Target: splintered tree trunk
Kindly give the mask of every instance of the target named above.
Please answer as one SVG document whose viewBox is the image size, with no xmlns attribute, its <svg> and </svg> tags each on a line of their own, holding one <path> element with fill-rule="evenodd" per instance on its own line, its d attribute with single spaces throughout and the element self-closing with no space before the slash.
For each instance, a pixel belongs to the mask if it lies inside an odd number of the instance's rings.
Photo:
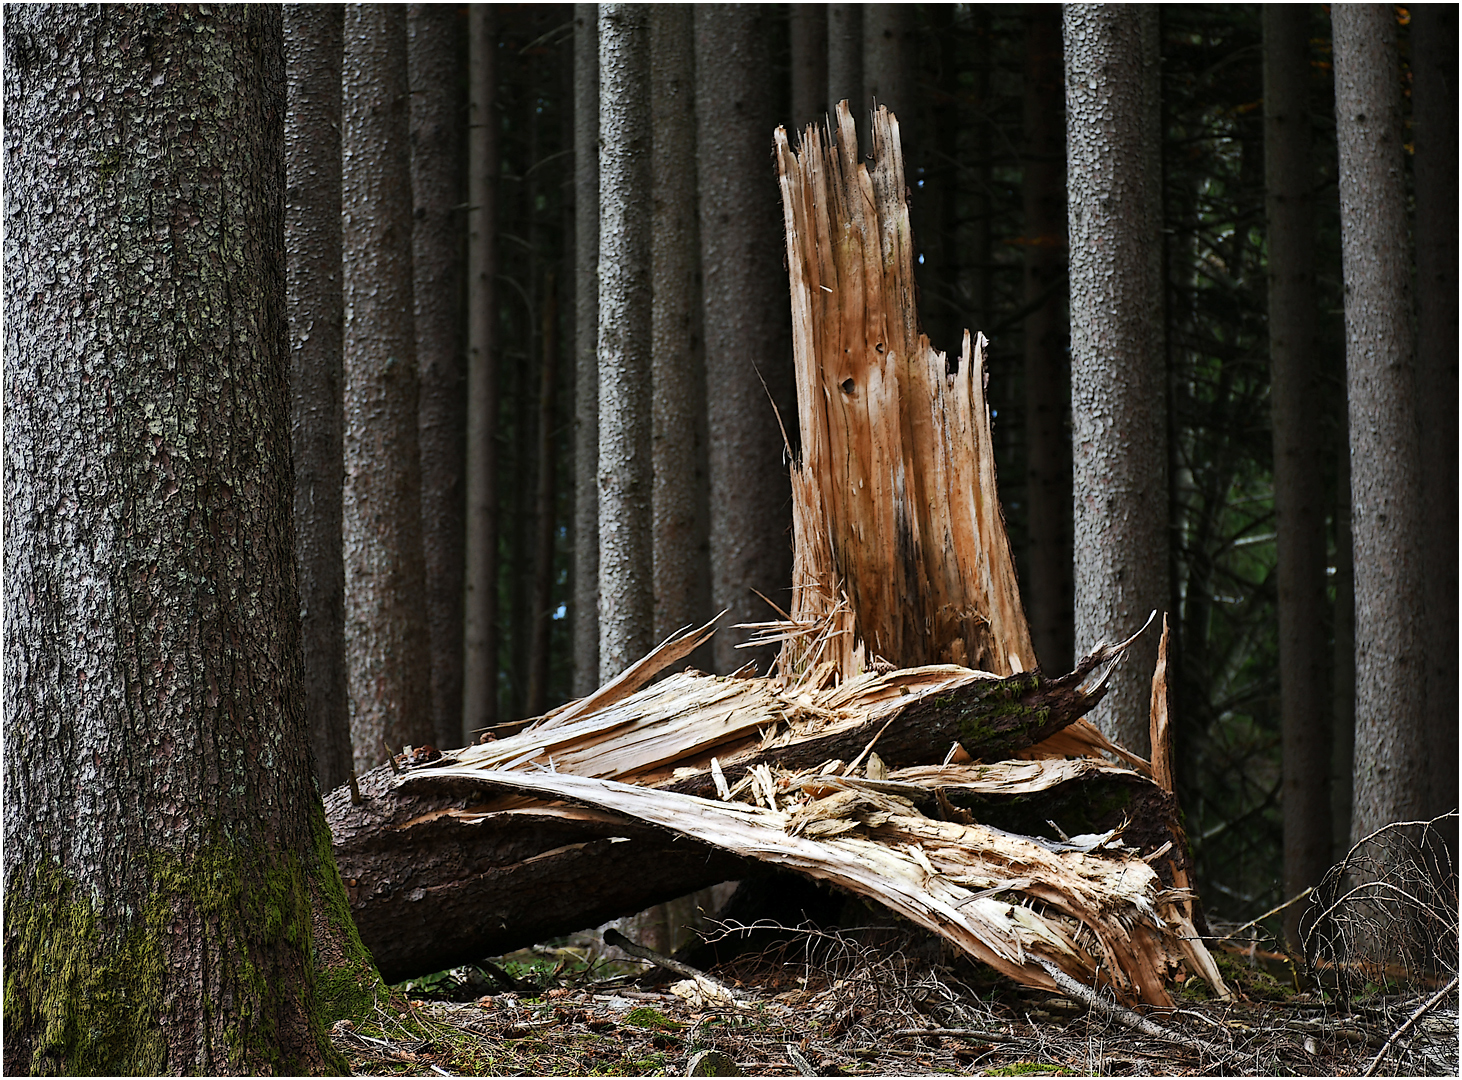
<svg viewBox="0 0 1462 1080">
<path fill-rule="evenodd" d="M 800 160 L 778 136 L 793 309 L 793 333 L 802 457 L 793 471 L 794 515 L 793 621 L 809 632 L 788 642 L 780 659 L 784 675 L 826 662 L 845 679 L 881 661 L 899 666 L 952 662 L 1005 675 L 1036 667 L 995 491 L 993 451 L 983 425 L 983 337 L 967 338 L 955 366 L 920 333 L 914 305 L 913 260 L 897 121 L 882 109 L 874 117 L 874 165 L 868 170 L 858 161 L 852 112 L 840 105 L 836 146 L 821 132 L 804 141 Z M 830 633 L 811 632 L 826 621 Z"/>
<path fill-rule="evenodd" d="M 1131 641 L 1097 647 L 1069 673 L 1052 679 L 1035 668 L 995 489 L 980 351 L 968 336 L 955 371 L 917 330 L 897 122 L 879 109 L 871 166 L 859 160 L 850 110 L 841 108 L 836 148 L 829 131 L 811 131 L 795 157 L 782 130 L 776 133 L 790 271 L 803 457 L 793 473 L 796 557 L 793 613 L 762 628 L 759 644 L 783 643 L 777 678 L 723 678 L 686 670 L 650 684 L 708 639 L 712 624 L 664 643 L 593 693 L 499 739 L 363 778 L 359 802 L 344 788 L 329 796 L 329 814 L 358 926 L 388 978 L 421 974 L 629 913 L 723 879 L 778 865 L 860 892 L 942 935 L 959 949 L 1030 985 L 1052 990 L 1064 975 L 1109 985 L 1123 1000 L 1171 1004 L 1164 979 L 1181 965 L 1227 993 L 1193 925 L 1187 854 L 1172 793 L 1162 676 L 1152 691 L 1157 770 L 1083 722 Z M 890 670 L 886 657 L 924 665 Z"/>
</svg>

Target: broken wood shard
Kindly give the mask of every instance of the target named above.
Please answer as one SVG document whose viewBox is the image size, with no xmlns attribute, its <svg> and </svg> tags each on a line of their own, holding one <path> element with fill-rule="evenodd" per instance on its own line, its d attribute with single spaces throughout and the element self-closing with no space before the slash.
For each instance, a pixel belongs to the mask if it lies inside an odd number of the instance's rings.
<svg viewBox="0 0 1462 1080">
<path fill-rule="evenodd" d="M 666 642 L 595 694 L 395 777 L 382 767 L 326 797 L 326 810 L 359 931 L 388 980 L 423 974 L 583 928 L 766 867 L 786 868 L 858 893 L 927 928 L 1018 981 L 1049 990 L 1068 978 L 1109 987 L 1122 1002 L 1169 1005 L 1168 982 L 1183 969 L 1230 996 L 1194 926 L 1197 911 L 1166 748 L 1153 768 L 1084 721 L 1131 640 L 1097 647 L 1067 675 L 1046 676 L 1032 651 L 996 490 L 980 336 L 968 336 L 953 368 L 918 330 L 897 123 L 884 109 L 875 114 L 872 169 L 858 159 L 852 119 L 843 105 L 834 132 L 808 130 L 796 155 L 777 132 L 790 268 L 802 453 L 794 468 L 794 604 L 782 619 L 760 625 L 760 640 L 782 643 L 775 678 L 725 678 L 687 671 L 649 682 L 710 634 L 710 625 Z M 1165 675 L 1159 670 L 1153 693 L 1155 730 L 1167 731 Z"/>
</svg>

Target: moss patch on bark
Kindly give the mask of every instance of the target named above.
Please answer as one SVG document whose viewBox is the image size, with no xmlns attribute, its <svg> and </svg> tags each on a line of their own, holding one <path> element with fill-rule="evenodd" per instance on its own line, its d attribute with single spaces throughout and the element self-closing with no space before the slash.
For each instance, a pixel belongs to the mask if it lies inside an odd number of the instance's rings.
<svg viewBox="0 0 1462 1080">
<path fill-rule="evenodd" d="M 233 968 L 213 976 L 233 983 L 239 996 L 236 1015 L 223 1018 L 223 1039 L 211 1068 L 289 1074 L 319 1067 L 314 1061 L 300 1059 L 278 1029 L 279 1009 L 269 1006 L 283 994 L 302 994 L 320 1059 L 326 1071 L 345 1071 L 346 1064 L 325 1035 L 330 1012 L 320 981 L 305 965 L 303 988 L 280 985 L 258 968 L 253 950 L 284 945 L 313 956 L 312 893 L 344 895 L 332 860 L 312 868 L 299 855 L 287 854 L 270 865 L 251 865 L 236 845 L 218 842 L 186 858 L 158 851 L 147 856 L 148 894 L 123 917 L 102 914 L 99 896 L 54 864 L 15 873 L 7 888 L 4 922 L 6 1070 L 36 1073 L 157 1074 L 210 1066 L 206 1061 L 172 1062 L 162 1011 L 168 991 L 169 939 L 181 919 L 203 929 L 209 948 Z M 204 997 L 197 1023 L 212 1032 L 219 1003 Z"/>
</svg>

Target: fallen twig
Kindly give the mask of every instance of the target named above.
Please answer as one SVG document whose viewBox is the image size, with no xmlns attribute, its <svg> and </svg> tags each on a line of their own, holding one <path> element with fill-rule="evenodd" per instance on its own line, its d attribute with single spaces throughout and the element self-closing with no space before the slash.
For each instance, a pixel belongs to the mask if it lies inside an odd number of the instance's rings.
<svg viewBox="0 0 1462 1080">
<path fill-rule="evenodd" d="M 1159 1024 L 1102 997 L 1091 988 L 1073 978 L 1054 964 L 1038 957 L 1038 962 L 1062 991 L 1072 998 L 1138 1032 L 1185 1048 L 1203 1050 L 1217 1057 L 1225 1056 L 1217 1047 Z"/>
<path fill-rule="evenodd" d="M 713 977 L 693 967 L 635 943 L 612 927 L 605 930 L 603 936 L 604 942 L 671 972 L 693 980 L 699 985 L 733 1003 L 736 999 L 731 989 Z"/>
<path fill-rule="evenodd" d="M 1437 1006 L 1443 998 L 1458 986 L 1458 976 L 1454 975 L 1447 985 L 1442 988 L 1415 1010 L 1407 1020 L 1389 1037 L 1361 1075 L 1365 1077 L 1372 1076 L 1387 1052 L 1395 1042 L 1405 1034 L 1428 1012 Z"/>
<path fill-rule="evenodd" d="M 895 1030 L 891 1034 L 896 1037 L 942 1037 L 986 1040 L 992 1042 L 1011 1042 L 1018 1041 L 1017 1037 L 971 1028 L 908 1028 Z"/>
</svg>

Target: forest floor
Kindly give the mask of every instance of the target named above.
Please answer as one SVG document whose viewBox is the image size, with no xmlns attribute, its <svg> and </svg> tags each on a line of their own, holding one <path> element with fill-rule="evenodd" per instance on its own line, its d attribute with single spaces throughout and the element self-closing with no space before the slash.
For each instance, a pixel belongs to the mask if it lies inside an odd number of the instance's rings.
<svg viewBox="0 0 1462 1080">
<path fill-rule="evenodd" d="M 1342 1010 L 1319 993 L 1300 993 L 1230 957 L 1220 957 L 1225 977 L 1241 994 L 1234 1004 L 1212 1001 L 1194 979 L 1175 1010 L 1148 1014 L 1183 1040 L 1161 1041 L 1072 999 L 1019 987 L 915 934 L 879 928 L 875 933 L 797 931 L 786 941 L 716 968 L 710 974 L 734 990 L 735 1002 L 708 1000 L 693 984 L 657 970 L 606 960 L 585 946 L 540 947 L 496 961 L 497 970 L 519 988 L 501 991 L 485 969 L 459 969 L 397 986 L 394 1001 L 378 1006 L 373 1020 L 337 1024 L 331 1035 L 358 1075 L 646 1076 L 650 1075 L 845 1076 L 963 1075 L 1016 1076 L 1359 1075 L 1428 994 L 1373 994 Z M 1454 991 L 1388 1048 L 1376 1075 L 1458 1075 L 1457 997 Z"/>
</svg>

